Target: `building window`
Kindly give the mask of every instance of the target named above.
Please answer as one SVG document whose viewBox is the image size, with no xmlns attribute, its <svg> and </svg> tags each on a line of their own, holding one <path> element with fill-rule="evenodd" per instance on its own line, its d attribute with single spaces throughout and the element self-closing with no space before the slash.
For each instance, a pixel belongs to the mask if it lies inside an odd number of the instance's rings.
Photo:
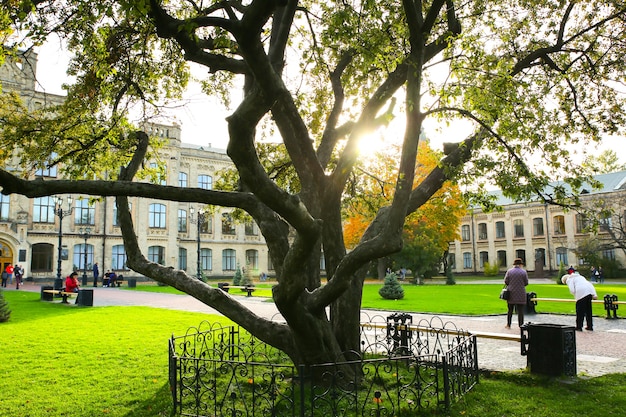
<svg viewBox="0 0 626 417">
<path fill-rule="evenodd" d="M 481 223 L 479 224 L 478 225 L 478 239 L 481 240 L 487 240 L 488 237 L 487 232 L 487 224 L 485 223 Z"/>
<path fill-rule="evenodd" d="M 38 243 L 32 245 L 32 257 L 30 269 L 31 272 L 52 272 L 53 256 L 53 245 L 45 243 Z"/>
<path fill-rule="evenodd" d="M 181 270 L 186 271 L 187 269 L 187 249 L 180 247 L 179 246 L 178 255 L 178 268 Z"/>
<path fill-rule="evenodd" d="M 576 214 L 575 219 L 576 217 L 576 232 L 579 233 L 585 233 L 587 230 L 587 222 L 585 216 L 581 214 Z"/>
<path fill-rule="evenodd" d="M 178 212 L 178 232 L 187 232 L 188 223 L 187 218 L 187 211 L 183 209 L 179 209 Z"/>
<path fill-rule="evenodd" d="M 501 250 L 497 252 L 498 264 L 501 267 L 505 267 L 509 264 L 507 264 L 507 260 L 506 251 L 502 250 Z"/>
<path fill-rule="evenodd" d="M 613 248 L 608 248 L 610 249 L 605 249 L 602 251 L 602 255 L 603 259 L 608 260 L 615 261 L 616 257 L 615 256 L 615 252 Z"/>
<path fill-rule="evenodd" d="M 268 252 L 267 259 L 268 270 L 274 270 L 273 263 L 270 255 Z"/>
<path fill-rule="evenodd" d="M 74 214 L 75 216 L 75 225 L 95 225 L 95 208 L 88 203 L 90 202 L 86 199 L 77 199 L 76 202 Z"/>
<path fill-rule="evenodd" d="M 524 237 L 524 229 L 523 220 L 521 219 L 518 219 L 514 220 L 514 237 L 517 238 Z"/>
<path fill-rule="evenodd" d="M 321 252 L 320 257 L 320 270 L 326 270 L 325 260 L 325 256 L 323 252 Z"/>
<path fill-rule="evenodd" d="M 210 213 L 204 213 L 202 219 L 201 228 L 200 226 L 201 232 L 202 233 L 212 233 L 212 217 Z"/>
<path fill-rule="evenodd" d="M 117 205 L 114 201 L 113 208 L 113 226 L 119 226 L 119 219 Z M 129 202 L 128 204 L 129 210 L 129 212 L 132 208 L 132 203 Z"/>
<path fill-rule="evenodd" d="M 38 168 L 35 172 L 35 177 L 42 177 L 57 178 L 57 165 L 50 166 L 52 161 L 58 157 L 58 154 L 52 153 L 46 162 L 44 168 Z"/>
<path fill-rule="evenodd" d="M 236 253 L 234 249 L 226 249 L 222 251 L 222 269 L 225 271 L 234 271 L 236 268 Z"/>
<path fill-rule="evenodd" d="M 10 202 L 10 196 L 5 196 L 7 195 L 0 194 L 0 220 L 4 221 L 8 220 L 9 216 Z"/>
<path fill-rule="evenodd" d="M 559 266 L 562 264 L 565 265 L 569 265 L 567 253 L 567 248 L 561 247 L 558 248 L 556 248 L 556 261 Z"/>
<path fill-rule="evenodd" d="M 545 249 L 541 248 L 537 248 L 539 249 L 535 249 L 535 262 L 539 261 L 545 268 L 546 265 L 545 263 L 546 257 Z"/>
<path fill-rule="evenodd" d="M 471 269 L 472 267 L 472 260 L 471 253 L 467 252 L 464 252 L 463 255 L 463 268 L 466 269 Z"/>
<path fill-rule="evenodd" d="M 74 245 L 73 260 L 73 265 L 75 270 L 84 271 L 91 270 L 93 261 L 94 252 L 93 245 L 89 244 L 85 245 L 83 242 L 83 244 Z M 85 252 L 87 255 L 87 264 L 85 264 Z"/>
<path fill-rule="evenodd" d="M 200 258 L 202 270 L 206 270 L 208 271 L 212 270 L 212 250 L 207 248 L 202 248 L 200 252 Z"/>
<path fill-rule="evenodd" d="M 526 261 L 526 257 L 525 250 L 521 249 L 517 249 L 515 253 L 515 257 L 521 259 L 524 265 L 527 265 Z"/>
<path fill-rule="evenodd" d="M 187 173 L 181 172 L 179 172 L 178 179 L 178 186 L 182 188 L 186 188 L 188 185 L 188 177 Z"/>
<path fill-rule="evenodd" d="M 153 182 L 157 184 L 163 185 L 167 185 L 166 176 L 166 174 L 167 166 L 161 167 L 156 162 L 152 162 L 151 164 L 150 162 L 150 168 L 155 171 L 154 177 L 153 178 Z"/>
<path fill-rule="evenodd" d="M 603 213 L 601 214 L 600 223 L 600 231 L 608 231 L 612 226 L 612 218 L 610 213 Z"/>
<path fill-rule="evenodd" d="M 155 263 L 162 265 L 166 264 L 165 263 L 165 248 L 161 246 L 150 246 L 148 249 L 148 260 Z"/>
<path fill-rule="evenodd" d="M 496 229 L 496 238 L 500 239 L 505 238 L 505 224 L 503 221 L 499 221 L 495 223 Z"/>
<path fill-rule="evenodd" d="M 245 235 L 250 236 L 257 236 L 258 234 L 258 229 L 255 222 L 251 220 L 245 222 Z"/>
<path fill-rule="evenodd" d="M 33 222 L 38 223 L 54 223 L 55 219 L 55 203 L 53 197 L 48 196 L 46 197 L 35 198 L 33 202 Z"/>
<path fill-rule="evenodd" d="M 479 254 L 479 267 L 482 268 L 489 262 L 489 259 L 488 252 L 484 251 L 481 251 Z"/>
<path fill-rule="evenodd" d="M 470 241 L 470 226 L 468 225 L 463 225 L 461 229 L 461 233 L 462 241 Z"/>
<path fill-rule="evenodd" d="M 560 215 L 556 216 L 555 215 L 553 219 L 554 225 L 554 234 L 557 235 L 561 235 L 565 234 L 565 220 L 564 216 Z"/>
<path fill-rule="evenodd" d="M 544 227 L 543 218 L 538 217 L 533 219 L 533 236 L 543 236 L 544 234 Z"/>
<path fill-rule="evenodd" d="M 154 228 L 166 228 L 166 207 L 164 204 L 154 203 L 155 204 L 150 204 L 149 209 L 149 227 Z"/>
<path fill-rule="evenodd" d="M 208 175 L 199 175 L 198 178 L 198 187 L 203 189 L 210 190 L 212 189 L 212 177 Z"/>
<path fill-rule="evenodd" d="M 128 269 L 126 264 L 127 258 L 125 251 L 124 245 L 114 245 L 112 248 L 112 270 L 126 270 Z"/>
<path fill-rule="evenodd" d="M 222 234 L 229 235 L 234 235 L 235 233 L 235 227 L 233 219 L 230 213 L 223 213 L 222 216 Z"/>
<path fill-rule="evenodd" d="M 449 253 L 448 256 L 448 269 L 451 270 L 455 269 L 456 267 L 456 255 L 453 253 Z"/>
<path fill-rule="evenodd" d="M 254 269 L 258 269 L 258 251 L 256 250 L 246 250 L 246 265 L 250 268 Z"/>
</svg>

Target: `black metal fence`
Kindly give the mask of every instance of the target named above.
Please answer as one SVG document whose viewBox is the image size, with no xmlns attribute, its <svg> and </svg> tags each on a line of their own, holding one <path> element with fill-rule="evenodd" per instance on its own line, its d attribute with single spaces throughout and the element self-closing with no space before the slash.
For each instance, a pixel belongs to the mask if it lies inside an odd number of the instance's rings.
<svg viewBox="0 0 626 417">
<path fill-rule="evenodd" d="M 175 412 L 184 416 L 222 416 L 226 417 L 273 416 L 413 416 L 422 411 L 435 411 L 448 408 L 451 403 L 473 387 L 478 381 L 476 337 L 458 329 L 450 322 L 444 323 L 438 318 L 413 324 L 411 315 L 395 314 L 390 316 L 364 317 L 361 328 L 361 352 L 347 356 L 356 360 L 316 365 L 311 367 L 297 366 L 282 352 L 258 340 L 239 327 L 203 322 L 197 328 L 190 328 L 184 336 L 172 337 L 169 344 L 169 360 L 170 384 Z"/>
</svg>

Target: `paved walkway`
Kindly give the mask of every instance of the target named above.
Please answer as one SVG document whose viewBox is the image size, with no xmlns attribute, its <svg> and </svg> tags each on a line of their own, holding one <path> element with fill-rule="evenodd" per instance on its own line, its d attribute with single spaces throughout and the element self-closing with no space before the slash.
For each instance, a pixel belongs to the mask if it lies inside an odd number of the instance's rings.
<svg viewBox="0 0 626 417">
<path fill-rule="evenodd" d="M 608 320 L 601 317 L 594 317 L 594 331 L 576 332 L 577 368 L 579 376 L 597 376 L 609 373 L 626 373 L 626 319 Z M 125 290 L 117 288 L 99 288 L 94 288 L 94 306 L 146 306 L 169 309 L 218 314 L 216 311 L 190 296 Z M 479 338 L 478 343 L 479 366 L 483 369 L 494 370 L 518 370 L 526 368 L 527 360 L 525 356 L 521 356 L 519 342 Z M 505 329 L 506 315 L 498 315 L 473 317 L 459 316 L 438 316 L 444 322 L 452 322 L 457 328 L 473 332 L 492 332 L 519 335 L 519 329 Z M 258 297 L 237 296 L 239 300 L 258 315 L 268 318 L 274 318 L 279 314 L 274 304 Z M 574 316 L 545 314 L 526 315 L 526 322 L 554 324 L 574 326 Z M 431 320 L 434 315 L 414 313 L 413 318 L 414 323 L 424 320 Z M 40 292 L 40 286 L 28 283 L 21 290 Z M 390 312 L 366 311 L 368 313 L 386 316 Z M 625 315 L 626 311 L 618 310 L 618 314 Z"/>
</svg>

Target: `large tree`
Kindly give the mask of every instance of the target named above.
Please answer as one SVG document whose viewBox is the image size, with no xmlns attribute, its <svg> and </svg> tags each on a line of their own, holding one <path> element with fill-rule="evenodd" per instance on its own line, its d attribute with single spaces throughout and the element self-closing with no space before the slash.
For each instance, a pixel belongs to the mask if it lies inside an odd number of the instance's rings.
<svg viewBox="0 0 626 417">
<path fill-rule="evenodd" d="M 624 79 L 626 5 L 622 2 L 401 0 L 309 1 L 281 0 L 218 1 L 164 0 L 14 0 L 4 3 L 17 35 L 36 46 L 53 34 L 62 37 L 74 56 L 68 71 L 75 77 L 65 104 L 40 118 L 20 116 L 19 107 L 3 114 L 2 153 L 19 148 L 24 169 L 58 162 L 72 180 L 23 180 L 18 173 L 0 170 L 2 193 L 18 193 L 31 197 L 68 193 L 116 196 L 130 269 L 191 294 L 291 356 L 296 363 L 311 364 L 337 359 L 343 351 L 358 349 L 358 323 L 365 264 L 401 250 L 404 219 L 428 201 L 448 179 L 477 187 L 489 181 L 513 197 L 526 198 L 537 193 L 549 203 L 564 197 L 565 186 L 547 195 L 540 190 L 558 174 L 575 187 L 581 182 L 568 155 L 573 144 L 599 141 L 603 133 L 621 134 L 625 112 L 618 86 Z M 269 322 L 239 304 L 235 298 L 176 269 L 148 262 L 137 245 L 127 204 L 128 195 L 240 208 L 254 218 L 265 238 L 278 279 L 273 298 L 287 323 Z M 206 93 L 238 102 L 227 120 L 229 136 L 228 153 L 239 173 L 238 189 L 229 192 L 163 186 L 134 180 L 150 148 L 145 133 L 128 133 L 127 115 L 132 110 L 148 117 L 164 98 L 176 97 L 188 80 L 188 66 L 203 67 L 206 78 L 202 80 Z M 368 138 L 367 134 L 388 123 L 394 112 L 394 99 L 403 104 L 402 149 L 391 203 L 381 208 L 352 251 L 346 251 L 342 233 L 342 201 L 359 156 L 359 142 Z M 449 139 L 440 162 L 416 187 L 412 187 L 422 124 L 433 118 L 470 120 L 474 127 Z M 254 143 L 271 131 L 283 142 L 297 180 L 297 189 L 273 180 Z M 323 249 L 329 283 L 320 285 L 319 258 Z M 107 160 L 108 178 L 91 162 L 114 154 Z"/>
</svg>

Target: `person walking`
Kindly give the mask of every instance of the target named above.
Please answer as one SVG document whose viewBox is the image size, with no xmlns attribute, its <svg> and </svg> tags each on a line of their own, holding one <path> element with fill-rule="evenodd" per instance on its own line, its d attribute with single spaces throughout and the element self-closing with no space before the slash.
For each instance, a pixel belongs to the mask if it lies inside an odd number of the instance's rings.
<svg viewBox="0 0 626 417">
<path fill-rule="evenodd" d="M 576 331 L 583 331 L 583 323 L 586 319 L 587 326 L 584 328 L 589 331 L 593 331 L 592 300 L 598 299 L 596 291 L 592 283 L 588 281 L 585 277 L 579 274 L 571 265 L 568 270 L 568 274 L 562 277 L 561 281 L 568 286 L 570 293 L 575 296 L 576 304 Z"/>
<path fill-rule="evenodd" d="M 98 264 L 96 261 L 93 266 L 93 272 L 94 282 L 93 286 L 96 287 L 97 287 L 97 283 L 99 275 L 99 269 Z"/>
<path fill-rule="evenodd" d="M 509 297 L 507 301 L 508 310 L 507 313 L 507 323 L 506 328 L 510 328 L 512 320 L 513 310 L 516 309 L 518 317 L 518 325 L 521 327 L 524 321 L 524 311 L 527 301 L 526 291 L 525 288 L 528 284 L 528 277 L 527 273 L 523 268 L 523 262 L 521 258 L 516 258 L 513 263 L 513 267 L 506 271 L 504 282 L 509 292 Z"/>
<path fill-rule="evenodd" d="M 16 289 L 19 290 L 19 288 L 23 281 L 23 272 L 24 272 L 21 266 L 20 265 L 16 265 L 14 269 L 14 273 L 16 280 Z"/>
</svg>

